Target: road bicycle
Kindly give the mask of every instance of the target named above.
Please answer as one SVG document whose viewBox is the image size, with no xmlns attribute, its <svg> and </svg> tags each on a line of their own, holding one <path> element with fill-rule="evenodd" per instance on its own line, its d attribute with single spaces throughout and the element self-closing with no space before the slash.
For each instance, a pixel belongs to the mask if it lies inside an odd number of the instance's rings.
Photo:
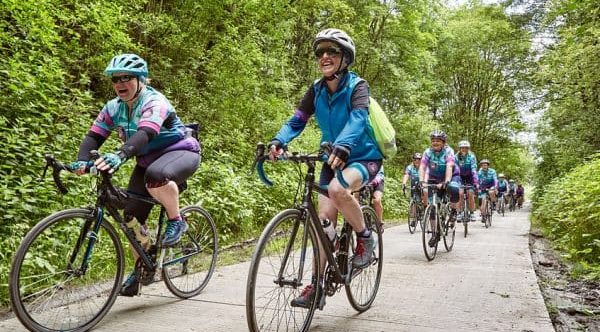
<svg viewBox="0 0 600 332">
<path fill-rule="evenodd" d="M 371 230 L 377 241 L 370 263 L 361 268 L 353 267 L 352 261 L 356 244 L 356 237 L 349 223 L 345 219 L 337 240 L 332 242 L 324 232 L 313 201 L 316 193 L 328 196 L 327 189 L 320 187 L 315 181 L 315 172 L 316 162 L 327 161 L 329 149 L 322 147 L 316 154 L 285 153 L 277 159 L 297 164 L 300 176 L 297 194 L 302 190 L 301 201 L 292 208 L 283 210 L 271 219 L 262 232 L 252 258 L 248 276 L 246 292 L 246 312 L 249 331 L 307 331 L 317 308 L 322 310 L 327 296 L 332 296 L 344 288 L 351 306 L 359 312 L 367 311 L 374 301 L 378 291 L 382 270 L 383 243 L 378 220 L 373 209 L 369 206 L 361 206 L 366 226 Z M 314 280 L 324 280 L 323 284 L 316 285 L 316 292 L 306 308 L 291 306 L 291 300 L 299 296 L 302 288 L 312 283 L 311 274 Z M 258 144 L 255 159 L 255 165 L 261 180 L 270 187 L 274 184 L 265 176 L 263 165 L 268 156 L 264 155 L 265 149 L 264 144 Z M 326 256 L 327 264 L 323 277 L 321 276 L 319 244 L 322 245 Z M 336 175 L 341 184 L 347 187 L 339 169 Z M 306 165 L 308 170 L 302 171 L 302 165 Z"/>
<path fill-rule="evenodd" d="M 482 222 L 484 223 L 485 227 L 486 228 L 487 228 L 491 227 L 492 223 L 492 203 L 489 196 L 488 189 L 483 189 L 481 193 L 483 195 L 481 199 L 481 205 L 483 208 L 481 209 L 482 213 Z"/>
<path fill-rule="evenodd" d="M 209 213 L 199 206 L 191 205 L 181 208 L 181 214 L 190 227 L 179 243 L 172 247 L 163 248 L 158 240 L 146 251 L 136 239 L 135 231 L 128 226 L 119 212 L 131 199 L 161 206 L 155 238 L 160 239 L 166 219 L 165 208 L 152 198 L 135 194 L 114 186 L 109 172 L 96 172 L 95 206 L 63 210 L 46 217 L 29 231 L 14 255 L 9 276 L 9 293 L 14 312 L 23 325 L 33 331 L 87 331 L 97 324 L 108 312 L 115 301 L 124 278 L 125 255 L 119 234 L 106 217 L 111 216 L 123 232 L 126 239 L 140 257 L 135 264 L 135 272 L 143 286 L 157 281 L 155 276 L 161 275 L 166 286 L 176 297 L 189 298 L 198 295 L 207 285 L 215 269 L 218 245 L 215 224 Z M 64 194 L 67 190 L 60 178 L 61 171 L 73 171 L 50 155 L 45 155 L 46 169 L 51 168 L 54 181 L 58 189 Z M 93 160 L 97 159 L 99 154 L 92 150 Z"/>
<path fill-rule="evenodd" d="M 417 224 L 420 224 L 422 231 L 423 229 L 423 215 L 425 208 L 422 202 L 420 195 L 421 190 L 419 185 L 417 184 L 411 186 L 411 200 L 408 207 L 408 218 L 407 222 L 410 234 L 415 234 Z M 403 190 L 403 194 L 406 195 L 404 192 Z"/>
<path fill-rule="evenodd" d="M 468 207 L 468 191 L 474 189 L 474 186 L 470 185 L 463 185 L 462 184 L 461 189 L 463 192 L 461 213 L 461 221 L 463 225 L 464 229 L 464 237 L 466 238 L 468 234 L 468 226 L 471 219 L 471 214 L 474 213 L 470 211 Z"/>
<path fill-rule="evenodd" d="M 357 198 L 359 203 L 361 207 L 364 206 L 368 206 L 375 211 L 373 200 L 376 187 L 370 184 L 361 187 L 359 190 L 352 193 Z M 384 226 L 383 222 L 379 219 L 379 224 L 380 228 L 379 233 L 383 234 L 384 230 Z"/>
<path fill-rule="evenodd" d="M 433 260 L 436 256 L 439 241 L 442 237 L 447 252 L 452 250 L 455 238 L 455 211 L 451 216 L 447 195 L 440 195 L 440 190 L 436 184 L 423 184 L 422 187 L 427 188 L 432 191 L 430 202 L 426 208 L 423 217 L 423 223 L 422 242 L 425 255 L 429 261 Z"/>
<path fill-rule="evenodd" d="M 509 210 L 510 212 L 514 212 L 516 208 L 516 200 L 515 195 L 516 194 L 512 193 L 508 195 L 509 199 Z"/>
<path fill-rule="evenodd" d="M 499 215 L 500 213 L 504 218 L 505 214 L 505 201 L 504 192 L 499 192 L 497 196 L 498 207 L 497 211 Z"/>
</svg>

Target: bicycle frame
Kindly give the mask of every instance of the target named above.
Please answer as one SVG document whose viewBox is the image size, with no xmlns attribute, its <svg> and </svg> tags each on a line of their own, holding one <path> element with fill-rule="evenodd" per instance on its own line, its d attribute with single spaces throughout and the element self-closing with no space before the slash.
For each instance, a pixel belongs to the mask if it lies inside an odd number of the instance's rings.
<svg viewBox="0 0 600 332">
<path fill-rule="evenodd" d="M 166 219 L 166 210 L 158 201 L 151 197 L 128 192 L 116 187 L 112 184 L 111 177 L 107 172 L 100 172 L 101 178 L 97 188 L 97 200 L 90 219 L 86 220 L 82 228 L 78 239 L 69 260 L 68 266 L 69 270 L 74 271 L 72 266 L 80 249 L 87 237 L 88 241 L 79 271 L 83 275 L 87 270 L 92 254 L 93 250 L 98 239 L 97 236 L 106 213 L 110 216 L 117 222 L 124 233 L 128 241 L 139 256 L 142 263 L 146 268 L 153 271 L 159 268 L 180 262 L 197 253 L 196 251 L 167 262 L 162 263 L 162 257 L 158 261 L 147 252 L 137 240 L 134 231 L 127 226 L 126 221 L 121 216 L 118 211 L 125 200 L 135 200 L 161 206 L 158 223 L 157 235 L 157 239 L 160 239 L 163 225 Z M 47 163 L 47 167 L 52 167 L 54 181 L 61 192 L 66 193 L 67 189 L 62 183 L 59 175 L 61 171 L 70 171 L 67 167 L 56 161 L 52 155 L 47 155 L 45 158 Z M 162 248 L 157 247 L 157 252 Z"/>
<path fill-rule="evenodd" d="M 303 217 L 309 219 L 313 228 L 317 235 L 330 267 L 334 270 L 335 282 L 347 284 L 350 282 L 350 273 L 343 274 L 338 264 L 332 248 L 327 244 L 331 242 L 325 233 L 320 222 L 317 211 L 312 200 L 312 196 L 315 191 L 328 197 L 328 192 L 315 183 L 315 161 L 307 158 L 303 161 L 308 165 L 308 171 L 305 177 L 302 204 L 297 208 L 303 212 Z M 303 286 L 297 281 L 302 280 L 307 247 L 308 235 L 309 228 L 305 226 L 302 238 L 302 244 L 300 256 L 301 257 L 298 269 L 298 276 L 297 280 L 290 281 L 286 281 L 282 276 L 293 246 L 293 241 L 289 242 L 285 252 L 280 270 L 276 282 L 282 285 L 290 285 L 296 287 Z M 300 225 L 296 224 L 293 229 L 290 238 L 294 239 Z M 346 248 L 340 248 L 340 250 L 346 250 Z"/>
</svg>

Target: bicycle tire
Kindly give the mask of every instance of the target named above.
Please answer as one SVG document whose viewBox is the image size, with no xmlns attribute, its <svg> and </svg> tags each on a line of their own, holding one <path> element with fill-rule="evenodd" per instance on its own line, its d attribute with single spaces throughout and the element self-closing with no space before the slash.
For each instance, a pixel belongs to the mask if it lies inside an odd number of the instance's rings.
<svg viewBox="0 0 600 332">
<path fill-rule="evenodd" d="M 437 217 L 436 208 L 433 204 L 429 204 L 425 210 L 423 217 L 423 223 L 422 242 L 425 255 L 428 261 L 430 261 L 434 259 L 436 255 L 439 241 L 433 246 L 429 246 L 429 240 L 434 236 L 433 231 L 431 225 L 432 224 L 431 220 L 432 212 L 437 228 Z"/>
<path fill-rule="evenodd" d="M 354 268 L 352 278 L 349 284 L 345 285 L 346 294 L 352 307 L 359 312 L 363 312 L 369 309 L 376 297 L 379 287 L 381 278 L 383 263 L 383 249 L 382 234 L 378 231 L 380 222 L 377 218 L 374 209 L 369 206 L 362 206 L 361 209 L 363 214 L 366 227 L 371 230 L 372 234 L 376 235 L 377 241 L 373 255 L 373 261 L 368 267 L 360 269 L 360 272 L 354 276 Z"/>
<path fill-rule="evenodd" d="M 171 248 L 166 248 L 168 253 L 162 263 L 164 264 L 169 261 L 179 261 L 175 264 L 163 265 L 162 272 L 162 277 L 166 286 L 172 294 L 181 298 L 189 298 L 197 295 L 206 287 L 212 276 L 216 266 L 218 251 L 218 238 L 215 224 L 210 214 L 204 209 L 198 206 L 190 205 L 181 209 L 180 214 L 186 221 L 188 225 L 188 231 L 182 237 L 181 241 L 175 246 Z M 180 260 L 183 256 L 194 254 L 187 259 Z"/>
<path fill-rule="evenodd" d="M 417 204 L 413 201 L 415 200 L 411 200 L 411 201 L 408 208 L 408 222 L 407 222 L 410 234 L 414 234 L 418 220 L 417 221 L 418 217 Z M 413 213 L 413 208 L 414 210 L 414 216 Z"/>
<path fill-rule="evenodd" d="M 250 331 L 269 331 L 274 330 L 297 331 L 308 331 L 322 292 L 319 286 L 308 309 L 291 306 L 290 300 L 300 295 L 301 286 L 310 285 L 314 267 L 314 277 L 320 281 L 319 256 L 317 236 L 311 224 L 308 230 L 303 274 L 301 280 L 297 280 L 300 260 L 303 256 L 301 252 L 302 240 L 308 218 L 304 216 L 305 212 L 298 209 L 285 209 L 272 218 L 263 231 L 256 246 L 250 265 L 246 288 L 246 308 L 247 324 Z M 299 284 L 295 286 L 277 281 L 279 271 L 283 271 L 283 276 L 291 280 L 295 277 Z M 286 249 L 290 244 L 294 250 L 290 251 L 286 266 L 282 266 Z M 293 234 L 294 227 L 297 231 Z"/>
<path fill-rule="evenodd" d="M 87 222 L 93 223 L 96 219 L 93 208 L 87 209 L 71 209 L 58 212 L 46 217 L 29 231 L 18 248 L 13 259 L 9 279 L 9 290 L 12 307 L 17 317 L 26 328 L 33 331 L 87 331 L 97 324 L 108 312 L 114 303 L 123 278 L 124 264 L 124 253 L 118 234 L 112 225 L 103 219 L 98 234 L 88 231 L 82 234 L 83 226 Z M 95 235 L 97 240 L 85 271 L 80 270 L 87 249 L 88 239 Z M 72 266 L 68 268 L 69 261 L 73 256 Z M 23 285 L 27 281 L 32 281 L 27 285 Z"/>
<path fill-rule="evenodd" d="M 470 215 L 468 219 L 463 219 L 464 233 L 464 238 L 466 238 L 468 234 L 468 225 L 470 221 Z"/>
<path fill-rule="evenodd" d="M 491 205 L 492 204 L 490 200 L 487 201 L 486 210 L 486 216 L 485 227 L 487 228 L 491 227 L 492 219 L 492 213 L 493 213 Z"/>
<path fill-rule="evenodd" d="M 443 228 L 443 238 L 444 246 L 447 252 L 450 252 L 452 249 L 454 244 L 456 228 L 456 221 L 455 219 L 454 225 L 455 226 L 451 228 L 449 227 L 450 223 L 450 213 L 445 213 L 445 220 L 439 222 Z"/>
</svg>

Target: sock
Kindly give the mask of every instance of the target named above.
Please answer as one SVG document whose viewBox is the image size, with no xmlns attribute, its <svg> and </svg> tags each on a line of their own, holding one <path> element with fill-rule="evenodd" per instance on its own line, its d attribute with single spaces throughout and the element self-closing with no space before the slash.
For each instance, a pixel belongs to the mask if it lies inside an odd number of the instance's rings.
<svg viewBox="0 0 600 332">
<path fill-rule="evenodd" d="M 182 218 L 180 214 L 178 215 L 174 218 L 168 220 L 169 222 L 178 221 L 182 221 Z"/>
<path fill-rule="evenodd" d="M 365 228 L 362 232 L 358 233 L 357 232 L 357 236 L 364 238 L 369 238 L 371 234 L 371 231 L 369 229 L 365 227 Z"/>
</svg>

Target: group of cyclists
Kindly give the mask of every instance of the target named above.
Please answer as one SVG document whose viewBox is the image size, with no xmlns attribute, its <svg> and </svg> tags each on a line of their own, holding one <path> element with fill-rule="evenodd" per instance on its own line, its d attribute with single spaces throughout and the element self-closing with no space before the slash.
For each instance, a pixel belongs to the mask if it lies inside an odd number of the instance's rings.
<svg viewBox="0 0 600 332">
<path fill-rule="evenodd" d="M 371 134 L 368 126 L 370 89 L 368 82 L 348 69 L 355 62 L 356 48 L 352 38 L 342 30 L 330 28 L 318 33 L 312 43 L 316 64 L 322 76 L 310 85 L 290 118 L 270 141 L 267 151 L 274 162 L 283 152 L 285 147 L 303 131 L 310 118 L 314 116 L 321 132 L 321 142 L 331 142 L 332 150 L 321 170 L 319 184 L 328 188 L 328 196 L 319 195 L 319 218 L 336 224 L 339 212 L 356 232 L 356 246 L 352 265 L 359 268 L 369 264 L 377 240 L 366 225 L 358 202 L 351 193 L 370 183 L 375 187 L 374 206 L 379 218 L 383 217 L 381 198 L 383 194 L 383 155 Z M 128 190 L 137 194 L 150 195 L 165 206 L 169 221 L 161 244 L 166 247 L 177 244 L 188 227 L 179 212 L 179 190 L 194 173 L 200 164 L 200 145 L 196 139 L 186 134 L 186 128 L 167 98 L 149 85 L 147 62 L 136 54 L 119 54 L 110 61 L 104 72 L 110 79 L 117 96 L 106 104 L 92 125 L 80 146 L 78 157 L 70 166 L 77 174 L 85 174 L 91 162 L 90 151 L 99 149 L 113 130 L 124 143 L 115 151 L 103 154 L 94 163 L 99 170 L 113 172 L 129 159 L 136 158 L 136 165 L 129 181 Z M 487 159 L 481 160 L 478 172 L 475 155 L 471 152 L 469 142 L 460 141 L 458 155 L 446 144 L 448 136 L 442 131 L 437 130 L 431 133 L 431 146 L 424 151 L 413 155 L 413 163 L 406 168 L 403 185 L 410 179 L 412 192 L 419 190 L 417 184 L 430 183 L 448 191 L 453 211 L 457 211 L 462 192 L 461 185 L 470 184 L 475 189 L 467 191 L 469 210 L 475 210 L 474 194 L 487 191 L 495 202 L 496 193 L 513 192 L 522 199 L 524 190 L 513 182 L 506 182 L 501 173 L 498 180 Z M 126 220 L 136 219 L 144 228 L 151 206 L 131 205 L 125 209 Z M 323 281 L 313 279 L 300 296 L 291 300 L 293 306 L 306 307 L 314 296 L 315 290 Z M 131 296 L 139 293 L 140 284 L 133 272 L 120 290 L 122 295 Z M 425 205 L 428 200 L 428 190 L 423 188 L 420 195 Z M 338 169 L 346 181 L 340 182 L 335 175 Z"/>
<path fill-rule="evenodd" d="M 481 216 L 484 214 L 484 207 L 481 200 L 484 195 L 489 195 L 492 205 L 492 210 L 496 210 L 496 204 L 500 198 L 507 204 L 514 201 L 515 206 L 522 208 L 524 196 L 524 187 L 512 179 L 507 181 L 504 173 L 497 174 L 495 169 L 490 168 L 490 161 L 486 159 L 480 160 L 478 169 L 477 158 L 471 150 L 470 141 L 463 140 L 458 143 L 459 152 L 455 154 L 453 149 L 446 144 L 447 136 L 443 131 L 435 130 L 430 134 L 431 146 L 422 153 L 414 153 L 412 157 L 413 162 L 406 166 L 402 183 L 404 192 L 408 183 L 410 183 L 412 199 L 421 199 L 423 205 L 427 205 L 431 198 L 430 194 L 423 184 L 436 184 L 442 196 L 447 192 L 450 200 L 450 222 L 475 222 L 475 196 L 478 196 Z M 464 202 L 463 195 L 467 195 L 468 219 L 459 213 L 464 207 L 460 205 Z M 416 211 L 408 211 L 413 215 Z"/>
</svg>

